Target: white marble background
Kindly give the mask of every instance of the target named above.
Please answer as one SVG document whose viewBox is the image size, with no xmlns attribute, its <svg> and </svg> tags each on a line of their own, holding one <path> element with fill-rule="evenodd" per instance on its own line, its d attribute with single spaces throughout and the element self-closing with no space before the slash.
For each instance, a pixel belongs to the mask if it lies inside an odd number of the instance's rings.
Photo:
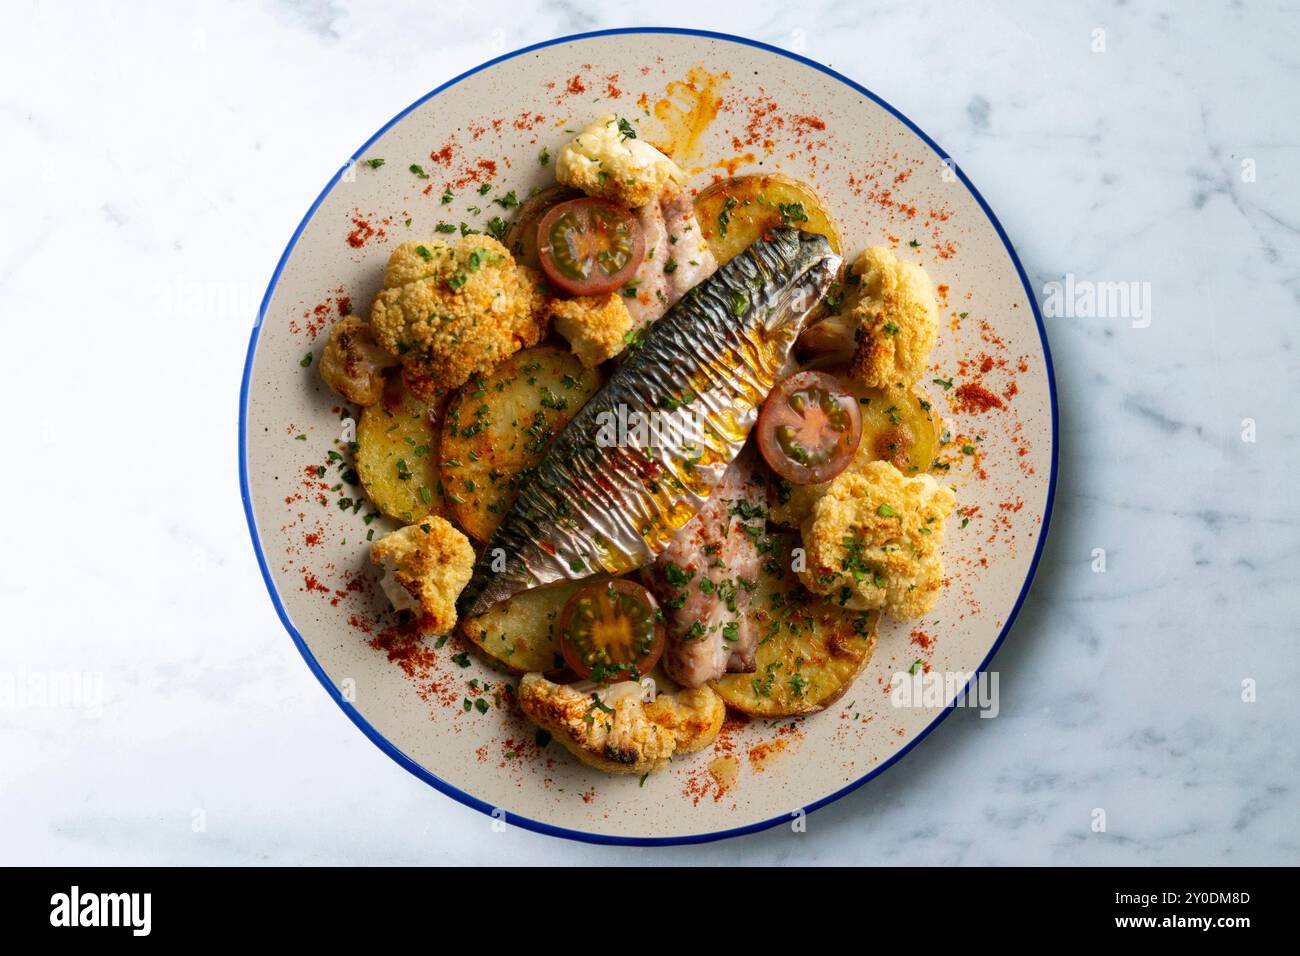
<svg viewBox="0 0 1300 956">
<path fill-rule="evenodd" d="M 1043 4 L 842 3 L 719 5 L 663 0 L 633 22 L 714 28 L 797 48 L 861 81 L 914 119 L 958 159 L 1002 218 L 1036 287 L 1070 273 L 1085 280 L 1150 282 L 1151 326 L 1104 318 L 1049 319 L 1062 407 L 1062 454 L 1056 519 L 1031 600 L 1000 655 L 1001 717 L 985 721 L 960 710 L 892 771 L 809 819 L 805 835 L 779 830 L 719 844 L 653 852 L 580 846 L 517 830 L 494 835 L 487 819 L 430 790 L 371 746 L 321 691 L 276 620 L 255 563 L 240 504 L 236 470 L 237 390 L 256 303 L 295 224 L 336 167 L 390 115 L 440 82 L 502 51 L 561 34 L 628 24 L 611 3 L 477 1 L 451 13 L 430 2 L 8 3 L 0 44 L 0 271 L 6 296 L 0 362 L 11 421 L 9 500 L 0 563 L 0 677 L 87 671 L 102 677 L 103 705 L 90 710 L 0 700 L 0 863 L 580 863 L 654 860 L 677 863 L 1300 863 L 1300 515 L 1296 503 L 1300 213 L 1298 13 L 1276 4 L 1085 3 L 1049 13 Z M 1106 573 L 1093 573 L 1093 548 L 1106 549 Z M 1106 810 L 1106 832 L 1092 832 L 1094 808 Z M 1243 680 L 1255 680 L 1257 701 L 1242 702 Z M 1255 421 L 1257 441 L 1242 441 L 1243 419 Z"/>
</svg>

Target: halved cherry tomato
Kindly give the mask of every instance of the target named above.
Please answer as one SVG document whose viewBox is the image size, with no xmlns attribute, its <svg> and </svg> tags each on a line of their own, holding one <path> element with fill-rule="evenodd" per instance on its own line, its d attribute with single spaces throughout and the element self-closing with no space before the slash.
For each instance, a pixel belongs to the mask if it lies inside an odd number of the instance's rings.
<svg viewBox="0 0 1300 956">
<path fill-rule="evenodd" d="M 662 654 L 665 641 L 665 629 L 657 604 L 648 590 L 635 582 L 624 578 L 600 580 L 574 593 L 562 609 L 558 622 L 558 632 L 562 654 L 569 666 L 582 677 L 602 683 L 639 679 L 651 670 Z"/>
<path fill-rule="evenodd" d="M 537 245 L 540 262 L 549 281 L 563 291 L 573 295 L 599 295 L 614 291 L 631 279 L 644 258 L 645 240 L 639 221 L 627 210 L 607 200 L 584 198 L 560 203 L 548 211 L 538 225 Z"/>
<path fill-rule="evenodd" d="M 773 390 L 764 403 L 757 425 L 759 449 L 770 467 L 781 477 L 799 485 L 829 481 L 846 468 L 853 458 L 861 439 L 861 414 L 855 397 L 832 376 L 821 372 L 805 371 L 788 377 Z"/>
</svg>

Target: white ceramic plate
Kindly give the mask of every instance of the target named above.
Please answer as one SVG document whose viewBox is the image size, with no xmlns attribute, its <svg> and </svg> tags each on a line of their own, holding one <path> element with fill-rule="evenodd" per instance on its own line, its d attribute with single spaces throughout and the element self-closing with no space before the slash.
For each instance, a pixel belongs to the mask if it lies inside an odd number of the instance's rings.
<svg viewBox="0 0 1300 956">
<path fill-rule="evenodd" d="M 296 230 L 272 279 L 250 345 L 241 398 L 241 480 L 253 540 L 275 607 L 311 669 L 354 722 L 401 766 L 472 807 L 538 831 L 599 842 L 655 843 L 711 840 L 776 825 L 842 796 L 898 760 L 948 713 L 946 707 L 899 706 L 889 693 L 891 678 L 921 660 L 935 674 L 969 674 L 985 668 L 1020 606 L 1040 554 L 1050 512 L 1055 462 L 1055 404 L 1050 362 L 1037 309 L 1019 262 L 993 214 L 953 162 L 911 122 L 844 76 L 784 51 L 726 35 L 651 28 L 567 37 L 502 57 L 445 84 L 386 124 L 331 181 Z M 681 161 L 698 189 L 726 171 L 780 171 L 815 185 L 840 223 L 848 252 L 883 242 L 925 265 L 945 295 L 934 378 L 954 381 L 954 388 L 928 387 L 957 444 L 973 447 L 948 472 L 963 512 L 951 521 L 944 554 L 951 582 L 933 615 L 915 627 L 885 623 L 874 659 L 837 706 L 802 720 L 728 726 L 715 753 L 694 754 L 646 780 L 611 778 L 580 766 L 555 744 L 539 750 L 531 727 L 516 713 L 492 705 L 503 678 L 471 655 L 468 668 L 456 664 L 457 641 L 413 655 L 375 647 L 385 617 L 366 565 L 366 515 L 338 507 L 339 464 L 327 459 L 348 426 L 338 403 L 303 357 L 319 351 L 344 298 L 365 314 L 392 245 L 409 238 L 434 238 L 438 222 L 481 224 L 502 210 L 492 199 L 551 182 L 554 168 L 537 160 L 544 147 L 554 156 L 573 131 L 608 111 L 639 119 L 645 137 L 687 145 L 682 113 L 710 96 L 710 81 L 722 106 Z M 956 399 L 961 386 L 972 382 L 997 396 L 1004 408 L 976 412 Z M 710 763 L 725 750 L 734 773 L 713 774 Z M 487 700 L 486 714 L 463 701 Z M 495 186 L 480 196 L 479 179 Z"/>
</svg>

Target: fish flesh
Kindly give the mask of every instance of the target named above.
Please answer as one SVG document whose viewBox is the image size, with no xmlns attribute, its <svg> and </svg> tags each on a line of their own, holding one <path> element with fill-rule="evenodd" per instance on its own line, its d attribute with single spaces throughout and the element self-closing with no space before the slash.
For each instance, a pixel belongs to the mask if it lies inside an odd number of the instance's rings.
<svg viewBox="0 0 1300 956">
<path fill-rule="evenodd" d="M 714 273 L 718 267 L 717 260 L 709 248 L 695 215 L 693 202 L 687 193 L 671 187 L 660 198 L 661 209 L 669 239 L 669 253 L 665 264 L 668 304 L 673 305 L 688 291 Z"/>
<path fill-rule="evenodd" d="M 718 262 L 709 249 L 696 219 L 692 199 L 673 183 L 661 195 L 636 211 L 645 241 L 646 254 L 630 284 L 632 294 L 625 296 L 624 303 L 633 321 L 633 329 L 639 329 L 658 319 L 688 291 L 716 271 Z"/>
<path fill-rule="evenodd" d="M 665 613 L 668 636 L 662 663 L 671 678 L 686 687 L 698 687 L 729 672 L 748 673 L 755 671 L 758 630 L 748 613 L 751 595 L 757 584 L 761 566 L 759 538 L 764 532 L 767 512 L 767 481 L 757 466 L 756 455 L 750 443 L 727 470 L 704 506 L 677 534 L 655 563 L 650 583 Z"/>
<path fill-rule="evenodd" d="M 701 508 L 746 441 L 760 405 L 774 385 L 810 312 L 830 287 L 841 261 L 822 236 L 785 226 L 773 230 L 689 292 L 647 331 L 606 383 L 556 437 L 477 560 L 471 580 L 458 600 L 458 615 L 472 618 L 518 592 L 562 580 L 575 580 L 601 573 L 620 575 L 649 564 Z"/>
<path fill-rule="evenodd" d="M 631 281 L 624 290 L 624 303 L 633 322 L 633 330 L 644 327 L 664 314 L 668 308 L 668 278 L 664 271 L 668 254 L 669 238 L 660 202 L 656 198 L 636 211 L 645 245 L 645 254 Z"/>
</svg>

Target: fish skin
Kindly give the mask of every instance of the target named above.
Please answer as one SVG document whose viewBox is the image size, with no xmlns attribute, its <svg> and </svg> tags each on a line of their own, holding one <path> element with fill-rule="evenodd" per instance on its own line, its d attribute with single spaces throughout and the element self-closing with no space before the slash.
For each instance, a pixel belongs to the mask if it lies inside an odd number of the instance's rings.
<svg viewBox="0 0 1300 956">
<path fill-rule="evenodd" d="M 728 262 L 652 325 L 603 387 L 557 436 L 475 564 L 473 576 L 457 602 L 461 618 L 474 617 L 518 592 L 562 580 L 577 580 L 601 573 L 619 575 L 648 564 L 667 547 L 678 530 L 701 508 L 745 442 L 761 404 L 778 379 L 809 312 L 827 291 L 841 262 L 824 237 L 782 226 Z M 663 424 L 660 441 L 608 443 L 621 410 L 629 427 L 635 424 L 632 414 Z"/>
</svg>

